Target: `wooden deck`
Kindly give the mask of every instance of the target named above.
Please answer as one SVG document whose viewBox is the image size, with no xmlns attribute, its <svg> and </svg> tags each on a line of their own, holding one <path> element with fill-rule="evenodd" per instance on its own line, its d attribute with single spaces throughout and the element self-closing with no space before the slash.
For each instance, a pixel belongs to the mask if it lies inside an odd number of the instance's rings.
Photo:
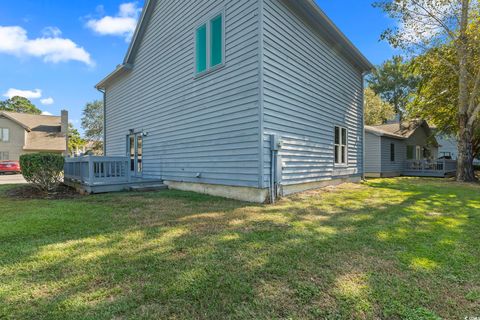
<svg viewBox="0 0 480 320">
<path fill-rule="evenodd" d="M 457 162 L 454 160 L 448 160 L 444 159 L 442 160 L 433 161 L 419 160 L 412 160 L 407 161 L 406 166 L 403 172 L 403 176 L 429 177 L 437 177 L 441 178 L 454 176 L 456 174 L 457 166 Z"/>
<path fill-rule="evenodd" d="M 66 158 L 64 172 L 64 183 L 76 189 L 81 192 L 90 194 L 126 191 L 160 190 L 168 188 L 161 179 L 148 179 L 131 175 L 130 167 L 130 159 L 127 157 L 108 157 L 86 156 L 75 158 Z"/>
</svg>

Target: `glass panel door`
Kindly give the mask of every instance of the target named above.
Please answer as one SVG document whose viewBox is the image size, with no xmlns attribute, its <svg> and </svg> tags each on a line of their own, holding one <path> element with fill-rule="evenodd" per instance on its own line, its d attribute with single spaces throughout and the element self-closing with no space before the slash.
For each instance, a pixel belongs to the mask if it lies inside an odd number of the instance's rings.
<svg viewBox="0 0 480 320">
<path fill-rule="evenodd" d="M 136 159 L 137 157 L 136 173 L 139 175 L 141 175 L 143 170 L 143 139 L 142 134 L 137 134 L 136 138 Z"/>
<path fill-rule="evenodd" d="M 135 137 L 134 135 L 130 135 L 129 138 L 129 143 L 128 143 L 130 162 L 130 171 L 134 172 L 135 170 Z"/>
<path fill-rule="evenodd" d="M 141 133 L 136 134 L 132 134 L 128 136 L 128 144 L 127 148 L 128 152 L 127 152 L 130 159 L 130 169 L 132 176 L 141 176 L 143 171 L 143 137 Z"/>
</svg>

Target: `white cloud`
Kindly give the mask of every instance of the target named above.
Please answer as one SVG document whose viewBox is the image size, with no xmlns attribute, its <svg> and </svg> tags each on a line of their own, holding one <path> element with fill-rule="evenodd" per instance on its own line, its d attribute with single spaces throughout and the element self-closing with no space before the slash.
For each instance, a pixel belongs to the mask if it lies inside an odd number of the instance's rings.
<svg viewBox="0 0 480 320">
<path fill-rule="evenodd" d="M 49 26 L 51 27 L 47 27 L 42 30 L 42 33 L 44 37 L 57 38 L 61 36 L 62 35 L 62 31 L 57 27 L 55 27 Z"/>
<path fill-rule="evenodd" d="M 39 89 L 31 90 L 22 90 L 11 88 L 7 90 L 7 91 L 3 96 L 8 98 L 12 98 L 16 96 L 25 97 L 23 98 L 32 99 L 36 99 L 41 98 L 43 92 Z"/>
<path fill-rule="evenodd" d="M 87 21 L 86 26 L 98 34 L 103 35 L 119 36 L 124 37 L 126 41 L 130 40 L 134 33 L 141 10 L 136 2 L 132 2 L 130 3 L 124 3 L 119 6 L 119 12 L 114 16 L 105 16 L 99 19 L 91 19 Z"/>
<path fill-rule="evenodd" d="M 60 38 L 61 32 L 58 28 L 50 27 L 44 29 L 42 38 L 29 39 L 26 30 L 18 26 L 12 26 L 6 27 L 0 26 L 0 53 L 4 53 L 19 56 L 32 56 L 42 58 L 45 62 L 60 63 L 58 62 L 77 61 L 82 62 L 90 66 L 95 65 L 90 55 L 84 48 L 80 47 L 70 39 Z"/>
<path fill-rule="evenodd" d="M 50 105 L 54 104 L 54 99 L 51 97 L 43 99 L 41 99 L 40 102 L 42 105 Z"/>
<path fill-rule="evenodd" d="M 52 116 L 53 114 L 47 111 L 43 111 L 41 114 L 41 115 Z"/>
</svg>

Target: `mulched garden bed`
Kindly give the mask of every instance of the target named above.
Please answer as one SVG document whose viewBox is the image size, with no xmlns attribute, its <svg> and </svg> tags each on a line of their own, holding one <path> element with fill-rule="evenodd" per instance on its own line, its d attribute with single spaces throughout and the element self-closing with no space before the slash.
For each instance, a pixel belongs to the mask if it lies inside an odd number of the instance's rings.
<svg viewBox="0 0 480 320">
<path fill-rule="evenodd" d="M 45 193 L 30 185 L 23 185 L 6 191 L 6 194 L 8 197 L 20 199 L 43 199 L 54 200 L 71 199 L 83 197 L 76 190 L 65 185 L 61 185 L 54 191 L 50 193 Z"/>
</svg>

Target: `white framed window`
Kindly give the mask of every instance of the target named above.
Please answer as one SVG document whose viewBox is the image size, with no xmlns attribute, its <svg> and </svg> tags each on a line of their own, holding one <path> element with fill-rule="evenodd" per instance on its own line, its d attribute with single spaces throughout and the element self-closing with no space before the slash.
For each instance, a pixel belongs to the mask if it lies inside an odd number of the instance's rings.
<svg viewBox="0 0 480 320">
<path fill-rule="evenodd" d="M 9 128 L 0 128 L 0 142 L 9 142 L 10 140 L 10 132 Z"/>
<path fill-rule="evenodd" d="M 335 165 L 347 165 L 348 161 L 348 129 L 340 126 L 335 126 L 334 131 L 334 161 Z"/>
<path fill-rule="evenodd" d="M 10 160 L 9 157 L 9 153 L 7 152 L 0 152 L 0 161 L 6 160 Z"/>
<path fill-rule="evenodd" d="M 195 74 L 198 76 L 220 68 L 224 65 L 225 57 L 225 24 L 224 13 L 222 12 L 213 16 L 205 22 L 197 26 L 195 32 Z"/>
</svg>

